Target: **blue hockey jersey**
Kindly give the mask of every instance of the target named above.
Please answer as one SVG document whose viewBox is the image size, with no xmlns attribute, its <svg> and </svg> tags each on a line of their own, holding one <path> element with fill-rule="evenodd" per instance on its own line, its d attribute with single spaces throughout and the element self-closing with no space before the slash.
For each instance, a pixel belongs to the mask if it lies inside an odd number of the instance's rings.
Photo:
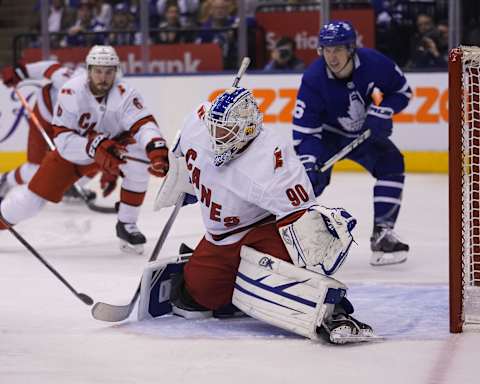
<svg viewBox="0 0 480 384">
<path fill-rule="evenodd" d="M 406 107 L 411 96 L 411 90 L 402 71 L 392 60 L 375 50 L 366 48 L 358 48 L 354 57 L 354 69 L 352 75 L 347 79 L 336 79 L 328 68 L 323 58 L 319 58 L 308 67 L 302 78 L 301 86 L 298 93 L 293 122 L 293 134 L 294 144 L 297 145 L 309 135 L 318 136 L 324 130 L 346 137 L 356 137 L 364 130 L 363 125 L 369 106 L 373 102 L 372 97 L 375 87 L 383 94 L 383 99 L 380 105 L 391 108 L 395 114 Z"/>
</svg>

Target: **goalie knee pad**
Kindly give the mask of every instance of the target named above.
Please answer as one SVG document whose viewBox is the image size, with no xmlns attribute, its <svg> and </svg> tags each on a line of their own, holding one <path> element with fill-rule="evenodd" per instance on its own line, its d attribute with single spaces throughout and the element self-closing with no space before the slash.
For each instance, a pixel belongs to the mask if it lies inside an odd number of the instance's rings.
<svg viewBox="0 0 480 384">
<path fill-rule="evenodd" d="M 340 303 L 346 292 L 346 285 L 334 279 L 293 265 L 264 253 L 259 252 L 244 245 L 241 250 L 241 260 L 235 283 L 232 301 L 237 307 L 250 316 L 281 328 L 312 339 L 316 339 L 320 337 L 317 331 L 320 327 L 325 317 L 331 316 L 335 304 Z"/>
</svg>

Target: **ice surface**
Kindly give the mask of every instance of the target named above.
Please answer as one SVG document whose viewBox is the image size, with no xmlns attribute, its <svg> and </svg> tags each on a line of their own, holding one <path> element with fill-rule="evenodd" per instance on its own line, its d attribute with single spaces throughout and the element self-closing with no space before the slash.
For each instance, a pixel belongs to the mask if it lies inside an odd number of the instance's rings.
<svg viewBox="0 0 480 384">
<path fill-rule="evenodd" d="M 128 321 L 114 325 L 93 320 L 88 307 L 77 299 L 7 232 L 0 232 L 0 383 L 170 383 L 310 383 L 355 384 L 406 383 L 411 384 L 480 383 L 480 374 L 476 365 L 480 350 L 480 333 L 469 332 L 459 335 L 448 334 L 448 192 L 447 177 L 443 175 L 407 175 L 403 206 L 395 231 L 412 246 L 409 259 L 402 265 L 374 268 L 369 265 L 369 238 L 372 226 L 372 196 L 373 179 L 366 174 L 334 174 L 333 181 L 320 201 L 327 206 L 343 206 L 359 219 L 356 234 L 357 245 L 336 277 L 349 285 L 349 296 L 355 305 L 357 318 L 372 325 L 383 341 L 369 344 L 340 346 L 316 343 L 251 319 L 186 321 L 172 316 L 141 322 L 136 321 L 136 311 Z M 133 294 L 147 259 L 170 211 L 152 212 L 152 203 L 159 182 L 153 179 L 139 225 L 149 240 L 144 256 L 123 254 L 119 251 L 114 232 L 115 216 L 91 212 L 82 206 L 49 205 L 36 217 L 17 226 L 17 230 L 79 291 L 90 295 L 94 300 L 117 304 L 126 304 Z M 160 256 L 175 255 L 181 241 L 193 246 L 203 233 L 197 206 L 183 207 Z M 113 199 L 100 202 L 113 205 Z"/>
</svg>

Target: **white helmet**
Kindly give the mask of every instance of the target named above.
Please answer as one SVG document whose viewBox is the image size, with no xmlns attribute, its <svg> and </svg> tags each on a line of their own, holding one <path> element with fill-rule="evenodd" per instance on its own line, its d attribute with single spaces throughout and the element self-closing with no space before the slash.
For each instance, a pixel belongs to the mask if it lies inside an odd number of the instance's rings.
<svg viewBox="0 0 480 384">
<path fill-rule="evenodd" d="M 253 96 L 250 90 L 243 88 L 230 88 L 218 96 L 214 101 L 205 116 L 205 120 L 211 139 L 215 156 L 215 165 L 220 166 L 232 159 L 247 143 L 255 138 L 261 132 L 263 117 Z"/>
<path fill-rule="evenodd" d="M 105 66 L 112 66 L 119 67 L 120 61 L 118 56 L 115 50 L 112 46 L 106 45 L 94 45 L 90 50 L 86 57 L 86 62 L 87 68 L 92 65 Z"/>
</svg>

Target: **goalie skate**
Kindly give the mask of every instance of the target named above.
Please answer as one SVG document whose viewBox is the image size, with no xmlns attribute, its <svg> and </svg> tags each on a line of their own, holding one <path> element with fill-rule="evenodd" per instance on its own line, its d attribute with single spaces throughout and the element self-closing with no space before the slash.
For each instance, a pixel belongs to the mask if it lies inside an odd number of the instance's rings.
<svg viewBox="0 0 480 384">
<path fill-rule="evenodd" d="M 116 230 L 117 236 L 120 240 L 120 249 L 124 252 L 128 253 L 143 254 L 144 248 L 144 244 L 146 243 L 146 239 L 144 235 L 139 230 L 135 223 L 125 223 L 118 221 L 116 225 Z"/>
<path fill-rule="evenodd" d="M 374 333 L 370 326 L 359 321 L 349 315 L 341 313 L 342 314 L 333 314 L 332 317 L 324 321 L 319 331 L 320 334 L 324 333 L 326 336 L 328 341 L 333 344 L 342 344 L 363 342 L 376 340 L 380 339 Z"/>
<path fill-rule="evenodd" d="M 371 240 L 371 246 L 372 254 L 370 264 L 374 266 L 379 266 L 397 264 L 406 262 L 409 249 L 408 245 L 400 241 L 396 234 L 395 234 L 391 228 L 381 227 L 375 227 Z"/>
</svg>

